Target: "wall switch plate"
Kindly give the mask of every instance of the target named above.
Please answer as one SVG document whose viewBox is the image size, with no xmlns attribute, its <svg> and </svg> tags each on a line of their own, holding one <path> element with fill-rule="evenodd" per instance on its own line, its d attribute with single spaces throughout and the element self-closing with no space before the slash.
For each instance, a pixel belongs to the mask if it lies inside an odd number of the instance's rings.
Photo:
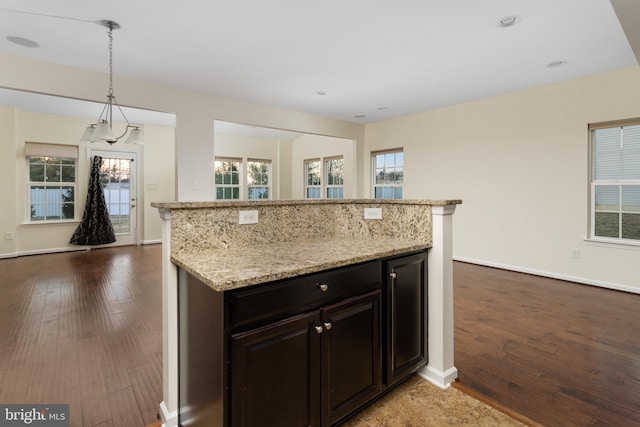
<svg viewBox="0 0 640 427">
<path fill-rule="evenodd" d="M 239 211 L 239 224 L 257 224 L 258 222 L 258 210 L 248 210 L 244 211 Z"/>
<path fill-rule="evenodd" d="M 364 219 L 374 220 L 378 220 L 382 219 L 382 212 L 381 208 L 364 208 Z"/>
<path fill-rule="evenodd" d="M 5 240 L 13 240 L 14 238 L 14 233 L 12 232 L 6 232 L 5 235 Z"/>
<path fill-rule="evenodd" d="M 575 248 L 572 248 L 570 252 L 571 259 L 572 258 L 576 259 L 580 258 L 580 253 L 579 249 Z"/>
</svg>

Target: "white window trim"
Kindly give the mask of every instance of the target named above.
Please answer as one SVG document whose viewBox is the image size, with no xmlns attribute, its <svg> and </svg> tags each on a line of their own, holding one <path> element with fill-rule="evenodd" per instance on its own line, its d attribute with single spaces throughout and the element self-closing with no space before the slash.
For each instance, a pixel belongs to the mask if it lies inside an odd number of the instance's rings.
<svg viewBox="0 0 640 427">
<path fill-rule="evenodd" d="M 216 156 L 214 159 L 214 199 L 218 201 L 225 201 L 244 200 L 244 190 L 243 192 L 244 184 L 244 163 L 242 158 L 222 156 Z M 215 161 L 226 162 L 239 162 L 238 171 L 238 184 L 215 184 Z M 217 188 L 235 188 L 238 187 L 239 199 L 217 199 Z"/>
<path fill-rule="evenodd" d="M 334 156 L 322 158 L 321 168 L 323 173 L 322 177 L 324 178 L 327 183 L 321 187 L 323 187 L 322 194 L 325 198 L 330 199 L 328 195 L 329 189 L 337 189 L 341 188 L 343 196 L 342 199 L 344 199 L 344 156 L 340 155 L 341 156 Z M 343 185 L 328 184 L 328 170 L 325 170 L 325 166 L 327 162 L 334 160 L 343 160 L 343 166 L 342 170 L 343 176 Z M 336 198 L 330 198 L 335 200 Z"/>
<path fill-rule="evenodd" d="M 304 199 L 312 200 L 325 199 L 330 199 L 327 194 L 329 188 L 343 188 L 343 200 L 344 198 L 345 185 L 344 183 L 345 179 L 344 174 L 344 155 L 338 155 L 336 156 L 332 156 L 303 159 L 303 172 L 304 186 L 303 190 Z M 327 185 L 326 167 L 325 166 L 327 161 L 334 160 L 343 159 L 343 185 Z M 320 166 L 319 174 L 320 178 L 320 185 L 308 185 L 307 164 L 310 162 L 319 162 Z M 309 188 L 317 188 L 320 192 L 320 198 L 311 198 L 307 197 Z M 341 199 L 330 198 L 333 200 L 339 200 Z"/>
<path fill-rule="evenodd" d="M 80 221 L 78 213 L 78 187 L 77 183 L 78 175 L 78 169 L 79 149 L 78 145 L 52 144 L 26 141 L 25 146 L 26 178 L 26 199 L 25 219 L 23 224 L 28 225 L 60 224 L 75 223 Z M 31 219 L 31 190 L 33 186 L 56 187 L 72 187 L 73 189 L 75 198 L 73 202 L 74 206 L 73 214 L 73 218 L 57 219 L 46 219 L 35 221 Z M 54 183 L 31 181 L 30 168 L 30 157 L 46 157 L 62 159 L 74 159 L 74 182 L 58 182 Z"/>
<path fill-rule="evenodd" d="M 308 159 L 304 159 L 303 162 L 304 192 L 304 199 L 315 200 L 319 198 L 308 198 L 308 189 L 312 188 L 316 188 L 320 190 L 320 198 L 318 199 L 323 199 L 323 163 L 322 158 L 312 158 Z M 320 185 L 308 185 L 308 173 L 307 164 L 311 162 L 319 162 L 320 166 L 319 174 L 320 178 Z"/>
<path fill-rule="evenodd" d="M 621 187 L 625 186 L 640 185 L 640 180 L 603 180 L 597 181 L 593 179 L 594 175 L 594 153 L 593 134 L 595 130 L 608 128 L 640 125 L 640 118 L 588 124 L 589 157 L 588 162 L 589 183 L 588 200 L 588 236 L 583 239 L 586 243 L 600 246 L 622 248 L 640 250 L 640 240 L 606 237 L 595 235 L 595 190 L 596 186 L 604 186 L 608 185 Z M 622 213 L 621 207 L 614 213 Z M 619 227 L 623 227 L 620 222 Z"/>
<path fill-rule="evenodd" d="M 402 188 L 403 197 L 404 199 L 404 182 L 401 184 L 386 184 L 382 185 L 376 184 L 376 174 L 377 170 L 376 166 L 375 157 L 382 154 L 399 153 L 405 153 L 402 147 L 398 148 L 376 151 L 372 151 L 370 156 L 371 168 L 370 178 L 371 180 L 371 198 L 375 199 L 376 188 Z M 404 172 L 405 166 L 403 163 L 403 174 Z M 393 199 L 386 199 L 389 200 L 395 200 Z M 384 200 L 383 198 L 378 200 Z M 402 200 L 400 199 L 394 199 L 397 200 Z"/>
<path fill-rule="evenodd" d="M 267 175 L 268 185 L 250 185 L 248 182 L 248 176 L 247 177 L 247 183 L 245 187 L 245 196 L 244 194 L 246 200 L 272 200 L 273 198 L 272 186 L 273 168 L 273 161 L 269 159 L 263 159 L 247 158 L 245 162 L 241 165 L 240 169 L 242 169 L 244 164 L 246 164 L 246 171 L 245 173 L 247 176 L 249 171 L 248 164 L 249 162 L 253 162 L 268 163 L 268 170 Z M 269 195 L 268 199 L 250 199 L 249 196 L 250 188 L 263 188 L 266 187 Z"/>
</svg>

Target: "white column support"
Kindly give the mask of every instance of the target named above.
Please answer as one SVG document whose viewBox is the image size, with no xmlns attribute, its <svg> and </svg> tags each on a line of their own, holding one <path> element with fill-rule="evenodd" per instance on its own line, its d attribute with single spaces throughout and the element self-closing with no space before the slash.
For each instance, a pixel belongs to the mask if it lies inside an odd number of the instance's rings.
<svg viewBox="0 0 640 427">
<path fill-rule="evenodd" d="M 443 389 L 447 389 L 458 376 L 458 372 L 454 365 L 454 329 L 453 306 L 453 262 L 452 239 L 452 216 L 455 211 L 456 205 L 447 205 L 445 206 L 432 206 L 432 231 L 433 245 L 428 254 L 428 312 L 425 320 L 428 325 L 428 364 L 418 372 L 420 376 Z"/>
<path fill-rule="evenodd" d="M 163 326 L 163 400 L 160 404 L 160 411 L 163 427 L 178 427 L 178 421 L 178 314 L 177 268 L 171 261 L 171 211 L 167 209 L 158 209 L 162 223 L 162 298 L 163 302 L 162 307 L 163 316 L 162 320 Z"/>
</svg>

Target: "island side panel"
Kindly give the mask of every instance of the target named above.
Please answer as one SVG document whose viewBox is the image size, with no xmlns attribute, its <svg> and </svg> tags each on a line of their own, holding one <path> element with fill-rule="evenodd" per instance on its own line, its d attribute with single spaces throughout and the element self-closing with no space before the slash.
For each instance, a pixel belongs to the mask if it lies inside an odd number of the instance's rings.
<svg viewBox="0 0 640 427">
<path fill-rule="evenodd" d="M 226 402 L 227 368 L 224 332 L 224 293 L 215 291 L 180 268 L 178 275 L 179 323 L 179 425 L 188 425 L 192 427 L 219 426 L 227 425 L 225 408 Z"/>
</svg>

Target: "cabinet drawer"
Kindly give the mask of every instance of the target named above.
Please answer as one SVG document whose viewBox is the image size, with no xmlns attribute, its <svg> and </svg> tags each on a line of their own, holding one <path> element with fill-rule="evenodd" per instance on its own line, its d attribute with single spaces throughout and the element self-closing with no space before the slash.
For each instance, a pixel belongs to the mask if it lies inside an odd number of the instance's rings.
<svg viewBox="0 0 640 427">
<path fill-rule="evenodd" d="M 231 292 L 227 296 L 227 308 L 229 327 L 233 329 L 241 326 L 252 325 L 281 318 L 316 308 L 320 306 L 369 291 L 381 288 L 381 264 L 378 260 L 320 273 L 307 275 Z"/>
</svg>

